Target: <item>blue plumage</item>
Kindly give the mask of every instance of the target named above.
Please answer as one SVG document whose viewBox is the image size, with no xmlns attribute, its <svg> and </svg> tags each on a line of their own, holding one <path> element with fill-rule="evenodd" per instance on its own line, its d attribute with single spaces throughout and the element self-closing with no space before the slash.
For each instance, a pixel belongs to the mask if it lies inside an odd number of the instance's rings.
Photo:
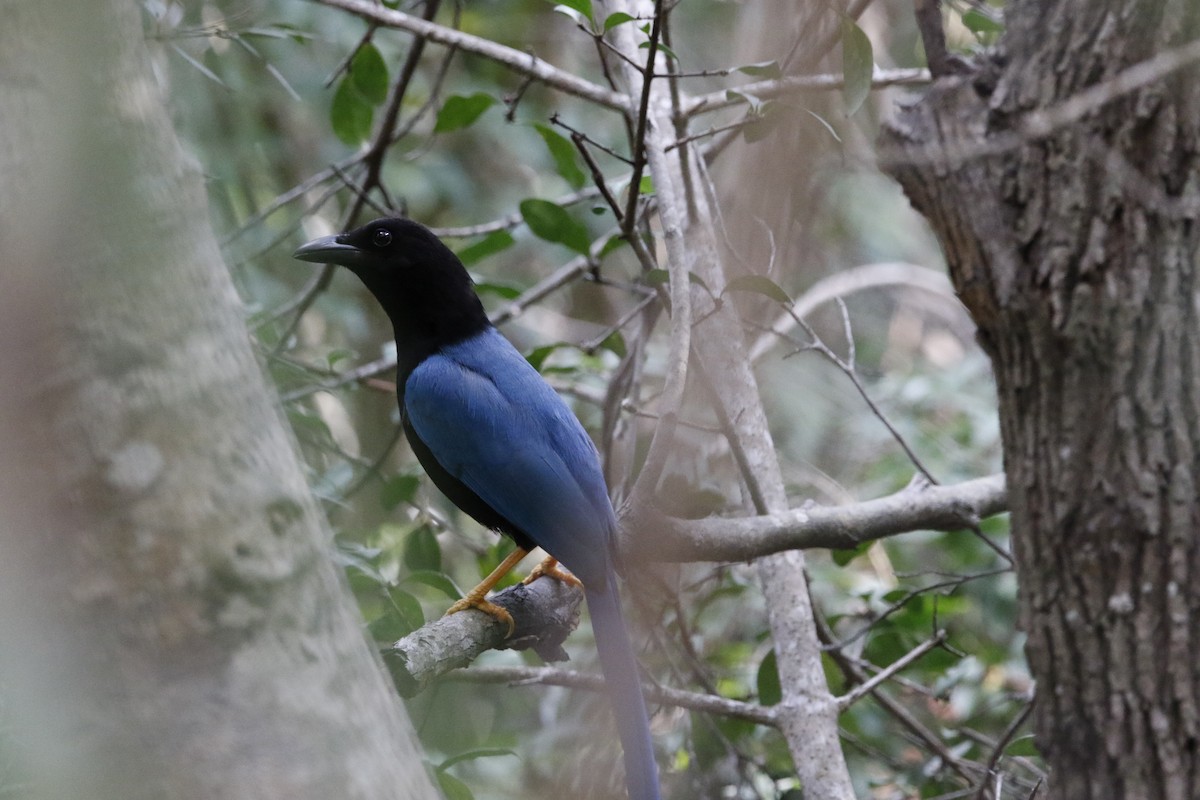
<svg viewBox="0 0 1200 800">
<path fill-rule="evenodd" d="M 615 521 L 593 443 L 564 402 L 521 355 L 493 326 L 474 336 L 443 348 L 415 368 L 404 385 L 404 415 L 442 467 L 538 545 L 561 561 L 587 585 L 604 586 L 610 573 Z"/>
<path fill-rule="evenodd" d="M 315 240 L 297 250 L 296 258 L 340 264 L 354 271 L 384 307 L 396 331 L 399 401 L 404 428 L 413 450 L 436 485 L 458 506 L 484 525 L 511 536 L 523 550 L 540 546 L 583 581 L 602 667 L 624 753 L 630 800 L 659 800 L 657 771 L 637 662 L 621 612 L 615 569 L 616 518 L 610 503 L 594 445 L 568 407 L 536 371 L 488 321 L 462 263 L 428 229 L 406 219 L 380 219 L 348 233 Z"/>
</svg>

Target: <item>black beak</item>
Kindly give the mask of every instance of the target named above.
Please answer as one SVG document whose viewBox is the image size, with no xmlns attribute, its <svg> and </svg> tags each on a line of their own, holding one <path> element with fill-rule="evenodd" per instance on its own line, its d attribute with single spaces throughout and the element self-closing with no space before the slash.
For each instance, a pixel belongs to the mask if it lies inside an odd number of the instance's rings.
<svg viewBox="0 0 1200 800">
<path fill-rule="evenodd" d="M 361 250 L 351 245 L 340 242 L 338 235 L 331 235 L 312 240 L 304 244 L 293 253 L 293 257 L 299 260 L 318 263 L 330 263 L 350 267 L 357 263 L 359 259 L 363 254 Z"/>
</svg>

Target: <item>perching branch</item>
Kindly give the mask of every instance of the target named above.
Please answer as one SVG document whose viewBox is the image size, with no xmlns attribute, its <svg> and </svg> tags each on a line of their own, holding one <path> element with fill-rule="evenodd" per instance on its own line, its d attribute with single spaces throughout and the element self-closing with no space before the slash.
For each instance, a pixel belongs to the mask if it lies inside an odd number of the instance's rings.
<svg viewBox="0 0 1200 800">
<path fill-rule="evenodd" d="M 514 635 L 506 638 L 507 626 L 495 618 L 473 609 L 443 617 L 420 628 L 397 642 L 384 653 L 384 659 L 401 694 L 407 698 L 419 693 L 434 679 L 454 669 L 466 666 L 485 651 L 492 649 L 533 649 L 544 660 L 550 662 L 567 660 L 561 644 L 578 624 L 583 593 L 580 589 L 552 579 L 540 579 L 528 584 L 518 584 L 490 597 L 491 601 L 505 608 L 512 616 L 516 625 Z"/>
<path fill-rule="evenodd" d="M 628 563 L 646 559 L 684 561 L 743 561 L 787 549 L 822 547 L 849 548 L 866 541 L 921 529 L 957 530 L 1007 509 L 1003 475 L 997 475 L 949 486 L 914 485 L 887 497 L 846 506 L 800 509 L 767 516 L 686 521 L 661 515 L 651 520 L 643 516 L 634 522 L 642 536 L 622 539 Z M 513 614 L 517 633 L 505 640 L 506 626 L 481 612 L 467 611 L 431 622 L 396 643 L 384 656 L 402 694 L 409 697 L 425 689 L 433 679 L 467 665 L 488 649 L 533 649 L 546 661 L 561 660 L 561 643 L 578 623 L 582 593 L 555 580 L 538 580 L 529 585 L 519 584 L 489 598 Z M 776 725 L 773 711 L 759 718 L 740 706 L 735 714 L 732 707 L 703 709 Z M 689 707 L 688 693 L 662 689 L 659 696 L 662 702 Z"/>
</svg>

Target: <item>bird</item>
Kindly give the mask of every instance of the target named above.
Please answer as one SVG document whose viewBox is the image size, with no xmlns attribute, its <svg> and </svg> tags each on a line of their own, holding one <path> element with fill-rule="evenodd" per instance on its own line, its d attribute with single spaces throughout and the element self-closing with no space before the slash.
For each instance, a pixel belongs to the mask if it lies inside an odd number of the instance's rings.
<svg viewBox="0 0 1200 800">
<path fill-rule="evenodd" d="M 607 490 L 595 445 L 569 407 L 489 319 L 462 262 L 430 229 L 405 217 L 382 217 L 350 231 L 309 241 L 294 252 L 296 260 L 345 266 L 361 280 L 391 321 L 396 339 L 398 400 L 402 427 L 414 454 L 436 487 L 455 505 L 484 526 L 511 537 L 517 548 L 482 583 L 449 608 L 448 614 L 475 607 L 514 627 L 507 611 L 485 599 L 488 591 L 528 553 L 538 546 L 548 554 L 527 580 L 544 575 L 582 585 L 623 752 L 629 800 L 660 800 L 660 788 L 639 668 L 621 609 L 618 587 L 617 521 Z"/>
</svg>

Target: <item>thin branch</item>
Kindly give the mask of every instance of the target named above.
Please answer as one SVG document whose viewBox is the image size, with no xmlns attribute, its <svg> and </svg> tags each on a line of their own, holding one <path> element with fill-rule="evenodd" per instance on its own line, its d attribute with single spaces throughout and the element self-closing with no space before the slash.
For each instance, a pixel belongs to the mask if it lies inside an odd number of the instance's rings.
<svg viewBox="0 0 1200 800">
<path fill-rule="evenodd" d="M 658 49 L 662 18 L 662 0 L 655 0 L 655 12 L 650 31 L 648 52 L 645 67 L 641 69 L 642 76 L 641 91 L 638 107 L 635 132 L 631 147 L 631 153 L 634 159 L 625 212 L 622 218 L 622 228 L 627 237 L 633 237 L 637 216 L 636 212 L 642 174 L 647 165 L 647 160 L 643 143 L 646 137 L 646 128 L 649 122 L 649 106 L 653 81 L 653 70 Z"/>
<path fill-rule="evenodd" d="M 623 537 L 623 550 L 630 558 L 677 562 L 712 561 L 746 561 L 785 550 L 820 548 L 851 549 L 862 543 L 915 530 L 965 531 L 982 519 L 1008 510 L 1004 474 L 998 474 L 947 486 L 911 486 L 887 497 L 841 506 L 819 506 L 750 517 L 716 518 L 689 521 L 671 518 L 648 509 L 624 509 L 623 529 L 639 531 L 641 535 Z"/>
<path fill-rule="evenodd" d="M 690 98 L 684 102 L 683 114 L 688 117 L 721 109 L 744 103 L 737 95 L 749 95 L 764 100 L 811 90 L 840 90 L 844 85 L 844 77 L 840 72 L 810 75 L 788 76 L 776 79 L 759 81 Z M 875 68 L 872 80 L 872 88 L 876 89 L 899 85 L 922 85 L 930 82 L 931 76 L 927 69 L 881 69 Z"/>
<path fill-rule="evenodd" d="M 804 319 L 794 312 L 794 308 L 791 303 L 784 307 L 794 316 L 796 322 L 810 338 L 810 343 L 800 346 L 796 352 L 814 351 L 820 354 L 836 366 L 846 375 L 876 418 L 883 424 L 921 474 L 931 483 L 936 485 L 938 482 L 903 436 L 883 411 L 874 401 L 859 377 L 854 362 L 855 349 L 847 311 L 844 302 L 839 297 L 835 298 L 841 311 L 848 344 L 849 356 L 845 361 L 830 349 Z"/>
<path fill-rule="evenodd" d="M 859 684 L 849 692 L 837 698 L 838 710 L 843 711 L 900 671 L 906 668 L 928 652 L 942 644 L 946 638 L 945 630 L 940 630 L 934 637 L 924 642 L 874 675 L 869 679 Z"/>
<path fill-rule="evenodd" d="M 447 674 L 446 680 L 486 684 L 501 683 L 513 685 L 538 685 L 559 686 L 596 692 L 604 690 L 604 679 L 601 675 L 551 667 L 479 667 Z M 643 690 L 648 700 L 658 703 L 747 721 L 773 727 L 777 724 L 776 715 L 771 708 L 708 694 L 684 691 L 644 683 Z"/>
<path fill-rule="evenodd" d="M 795 314 L 783 311 L 769 330 L 757 339 L 750 349 L 750 358 L 756 362 L 775 345 L 780 337 L 784 337 L 797 326 L 796 317 L 805 318 L 820 306 L 837 298 L 874 289 L 911 289 L 929 293 L 946 301 L 967 316 L 948 277 L 942 271 L 904 262 L 882 262 L 862 265 L 843 270 L 818 281 L 791 304 Z"/>
<path fill-rule="evenodd" d="M 969 71 L 969 67 L 964 59 L 948 52 L 941 8 L 941 0 L 914 0 L 914 12 L 919 32 L 931 74 L 935 78 L 949 74 L 959 74 Z"/>
<path fill-rule="evenodd" d="M 558 68 L 534 56 L 499 44 L 493 41 L 434 23 L 406 13 L 364 0 L 312 0 L 322 5 L 343 10 L 381 26 L 407 31 L 439 44 L 456 47 L 462 50 L 497 62 L 519 74 L 528 76 L 563 92 L 621 112 L 630 112 L 628 97 L 583 79 L 570 72 Z"/>
<path fill-rule="evenodd" d="M 973 783 L 974 775 L 972 769 L 975 765 L 956 756 L 935 732 L 926 727 L 909 709 L 896 700 L 880 686 L 875 686 L 871 692 L 876 702 L 901 725 L 928 748 L 939 756 L 945 764 L 969 784 Z M 868 680 L 867 673 L 839 650 L 832 650 L 828 652 L 840 669 L 851 681 L 864 682 Z M 831 634 L 824 622 L 818 619 L 818 630 L 824 642 L 828 643 Z"/>
<path fill-rule="evenodd" d="M 1029 698 L 1020 712 L 1013 719 L 1005 729 L 993 748 L 992 753 L 986 765 L 986 775 L 981 779 L 979 787 L 975 795 L 976 800 L 987 800 L 987 777 L 996 774 L 996 769 L 1003 752 L 1031 713 L 1033 708 L 1033 699 Z M 1001 795 L 998 790 L 994 795 L 994 800 L 1000 800 Z"/>
</svg>

